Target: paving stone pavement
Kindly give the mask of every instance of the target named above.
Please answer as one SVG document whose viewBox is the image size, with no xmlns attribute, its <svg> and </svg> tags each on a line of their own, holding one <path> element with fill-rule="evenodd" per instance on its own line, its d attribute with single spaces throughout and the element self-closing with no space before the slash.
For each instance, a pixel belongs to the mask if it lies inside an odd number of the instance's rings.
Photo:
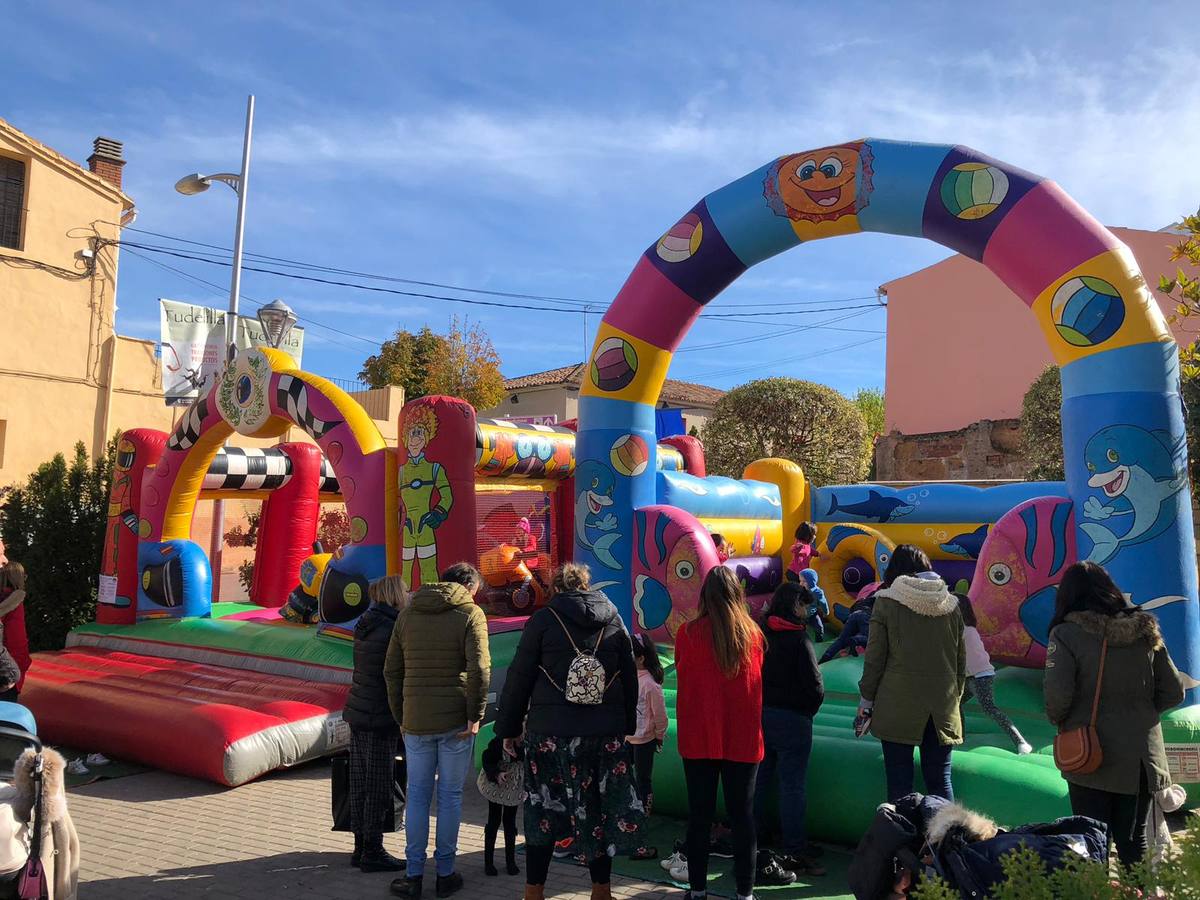
<svg viewBox="0 0 1200 900">
<path fill-rule="evenodd" d="M 201 897 L 217 900 L 268 900 L 279 897 L 334 898 L 386 898 L 391 874 L 362 874 L 348 865 L 351 836 L 330 831 L 329 763 L 317 762 L 231 790 L 159 771 L 94 784 L 70 791 L 69 804 L 81 841 L 81 899 L 90 900 L 160 900 Z M 483 828 L 488 807 L 475 789 L 473 772 L 464 793 L 464 820 L 460 834 L 458 866 L 467 883 L 457 897 L 511 900 L 522 897 L 523 877 L 483 875 Z M 552 866 L 546 897 L 590 898 L 587 870 L 557 863 Z M 682 896 L 682 891 L 614 876 L 613 893 L 615 897 L 655 900 Z M 402 833 L 385 839 L 390 852 L 403 856 Z M 433 897 L 432 885 L 427 885 L 426 896 Z"/>
</svg>

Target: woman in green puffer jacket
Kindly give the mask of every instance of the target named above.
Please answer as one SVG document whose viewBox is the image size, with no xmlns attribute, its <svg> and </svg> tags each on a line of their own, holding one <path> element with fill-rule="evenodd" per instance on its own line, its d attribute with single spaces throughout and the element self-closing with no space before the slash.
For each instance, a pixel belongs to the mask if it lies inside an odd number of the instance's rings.
<svg viewBox="0 0 1200 900">
<path fill-rule="evenodd" d="M 959 706 L 966 682 L 964 626 L 956 597 L 949 592 L 943 580 L 930 570 L 930 561 L 924 552 L 912 545 L 901 545 L 894 551 L 873 608 L 860 688 L 860 711 L 871 710 L 870 732 L 882 742 L 889 802 L 893 802 L 913 792 L 914 778 L 913 748 L 920 746 L 925 792 L 953 800 L 951 776 L 951 750 L 963 741 Z"/>
</svg>

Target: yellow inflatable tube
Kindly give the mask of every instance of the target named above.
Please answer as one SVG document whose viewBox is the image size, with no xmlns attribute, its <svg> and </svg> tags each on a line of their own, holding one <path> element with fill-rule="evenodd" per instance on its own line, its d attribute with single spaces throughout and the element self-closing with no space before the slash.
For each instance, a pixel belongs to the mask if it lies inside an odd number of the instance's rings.
<svg viewBox="0 0 1200 900">
<path fill-rule="evenodd" d="M 827 619 L 834 630 L 840 630 L 842 621 L 835 613 L 840 606 L 844 618 L 855 601 L 842 584 L 842 573 L 853 561 L 861 559 L 873 566 L 876 580 L 880 580 L 896 544 L 880 532 L 865 525 L 848 523 L 828 524 L 819 525 L 817 556 L 811 565 L 817 572 L 830 609 Z"/>
<path fill-rule="evenodd" d="M 720 533 L 733 547 L 732 556 L 742 557 L 779 555 L 783 548 L 783 530 L 781 521 L 777 519 L 721 518 L 699 518 L 700 523 L 711 533 Z"/>
</svg>

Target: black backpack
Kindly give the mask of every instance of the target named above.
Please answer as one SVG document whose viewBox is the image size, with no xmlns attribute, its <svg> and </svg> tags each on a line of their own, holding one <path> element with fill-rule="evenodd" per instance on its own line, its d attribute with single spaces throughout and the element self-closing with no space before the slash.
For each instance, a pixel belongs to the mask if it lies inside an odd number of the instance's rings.
<svg viewBox="0 0 1200 900">
<path fill-rule="evenodd" d="M 908 868 L 916 876 L 922 868 L 917 854 L 921 839 L 913 823 L 897 811 L 895 805 L 884 803 L 878 807 L 872 823 L 860 841 L 848 869 L 848 884 L 856 900 L 877 900 L 888 896 L 893 888 L 897 871 L 901 867 Z"/>
</svg>

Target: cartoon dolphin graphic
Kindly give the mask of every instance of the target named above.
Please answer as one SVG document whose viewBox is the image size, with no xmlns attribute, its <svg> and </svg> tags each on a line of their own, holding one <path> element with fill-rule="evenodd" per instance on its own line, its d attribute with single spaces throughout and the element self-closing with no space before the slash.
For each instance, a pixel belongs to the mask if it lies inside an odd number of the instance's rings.
<svg viewBox="0 0 1200 900">
<path fill-rule="evenodd" d="M 983 524 L 973 531 L 956 535 L 946 542 L 939 545 L 940 549 L 947 553 L 970 559 L 977 559 L 987 535 L 989 527 L 987 524 Z"/>
<path fill-rule="evenodd" d="M 1114 424 L 1094 434 L 1085 447 L 1085 459 L 1090 476 L 1088 486 L 1101 491 L 1110 502 L 1104 503 L 1094 496 L 1088 498 L 1083 507 L 1084 516 L 1095 521 L 1081 524 L 1081 530 L 1091 538 L 1094 545 L 1087 559 L 1102 565 L 1112 558 L 1124 547 L 1152 540 L 1170 528 L 1176 517 L 1175 505 L 1169 502 L 1187 483 L 1187 475 L 1176 461 L 1183 446 L 1173 446 L 1169 433 L 1162 431 L 1151 432 L 1136 426 Z M 1121 534 L 1098 522 L 1117 517 L 1129 517 L 1129 526 Z"/>
<path fill-rule="evenodd" d="M 612 546 L 622 537 L 616 530 L 618 523 L 615 514 L 609 509 L 613 504 L 614 479 L 611 472 L 598 464 L 591 463 L 582 465 L 577 472 L 577 484 L 580 488 L 576 501 L 575 514 L 575 525 L 576 537 L 580 545 L 591 550 L 601 564 L 613 570 L 620 570 L 622 566 L 612 553 Z M 594 539 L 589 536 L 589 531 L 601 532 Z"/>
<path fill-rule="evenodd" d="M 854 503 L 844 504 L 839 502 L 836 494 L 831 494 L 831 501 L 827 516 L 832 516 L 839 511 L 868 520 L 885 523 L 913 512 L 916 507 L 895 497 L 884 497 L 879 491 L 871 489 L 868 493 L 868 499 Z"/>
</svg>

